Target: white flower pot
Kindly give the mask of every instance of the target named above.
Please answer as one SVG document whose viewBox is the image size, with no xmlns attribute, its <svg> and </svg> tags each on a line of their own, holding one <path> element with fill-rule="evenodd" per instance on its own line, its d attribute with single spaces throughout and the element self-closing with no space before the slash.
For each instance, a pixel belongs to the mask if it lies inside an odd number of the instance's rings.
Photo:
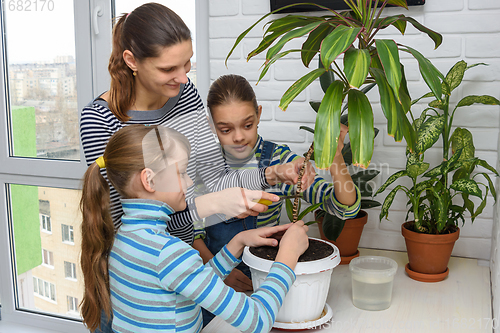
<svg viewBox="0 0 500 333">
<path fill-rule="evenodd" d="M 310 238 L 327 244 L 333 248 L 334 252 L 328 257 L 318 260 L 307 262 L 298 262 L 295 268 L 296 280 L 290 289 L 276 318 L 276 321 L 282 323 L 297 323 L 311 321 L 320 318 L 324 309 L 330 284 L 331 275 L 334 269 L 340 262 L 340 254 L 338 248 L 330 243 L 320 239 Z M 250 267 L 254 291 L 257 290 L 264 281 L 274 261 L 259 258 L 250 252 L 248 247 L 245 247 L 242 260 Z"/>
</svg>

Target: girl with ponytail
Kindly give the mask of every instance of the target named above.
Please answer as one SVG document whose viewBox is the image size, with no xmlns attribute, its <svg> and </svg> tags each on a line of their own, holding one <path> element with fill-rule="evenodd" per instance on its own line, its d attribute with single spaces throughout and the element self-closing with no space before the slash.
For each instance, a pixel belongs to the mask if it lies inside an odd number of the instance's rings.
<svg viewBox="0 0 500 333">
<path fill-rule="evenodd" d="M 192 182 L 186 172 L 190 150 L 188 139 L 177 131 L 158 126 L 131 125 L 117 131 L 110 139 L 102 155 L 91 164 L 85 174 L 80 205 L 83 217 L 81 262 L 84 278 L 85 288 L 81 311 L 86 326 L 93 331 L 113 317 L 112 332 L 199 332 L 202 327 L 201 306 L 218 315 L 240 330 L 265 333 L 270 330 L 280 306 L 295 278 L 293 270 L 299 257 L 308 247 L 307 227 L 302 221 L 292 224 L 248 230 L 238 234 L 204 266 L 199 253 L 168 231 L 173 213 L 186 209 L 185 193 Z M 223 280 L 239 262 L 244 246 L 277 246 L 278 241 L 270 236 L 283 232 L 279 251 L 268 277 L 259 290 L 249 297 L 226 286 Z M 215 213 L 238 214 L 245 213 L 251 204 L 254 210 L 266 210 L 266 206 L 256 203 L 261 198 L 277 202 L 278 197 L 266 192 L 245 190 L 241 188 L 230 188 L 219 192 L 197 197 L 195 201 L 200 219 Z M 120 195 L 124 213 L 121 226 L 115 235 L 110 212 L 108 183 L 101 174 L 101 170 L 107 170 L 107 178 Z M 247 206 L 239 205 L 244 200 Z"/>
</svg>

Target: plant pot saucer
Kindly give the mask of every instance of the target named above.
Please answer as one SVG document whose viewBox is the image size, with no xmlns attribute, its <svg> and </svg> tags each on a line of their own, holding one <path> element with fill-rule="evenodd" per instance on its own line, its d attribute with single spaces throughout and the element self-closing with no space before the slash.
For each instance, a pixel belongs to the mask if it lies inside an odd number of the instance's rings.
<svg viewBox="0 0 500 333">
<path fill-rule="evenodd" d="M 436 274 L 429 274 L 416 272 L 410 269 L 409 263 L 407 263 L 405 267 L 405 270 L 409 277 L 415 280 L 422 282 L 438 282 L 443 280 L 448 276 L 449 272 L 448 266 L 445 272 Z"/>
<path fill-rule="evenodd" d="M 333 314 L 331 307 L 327 304 L 325 304 L 325 308 L 321 314 L 320 318 L 310 321 L 293 323 L 285 323 L 276 321 L 273 326 L 273 328 L 286 331 L 297 331 L 308 330 L 316 328 L 321 328 L 321 324 L 322 325 L 326 323 L 332 318 Z"/>
<path fill-rule="evenodd" d="M 353 258 L 359 257 L 360 254 L 358 249 L 355 254 L 351 256 L 342 256 L 341 254 L 341 260 L 340 265 L 345 265 L 350 263 Z"/>
</svg>

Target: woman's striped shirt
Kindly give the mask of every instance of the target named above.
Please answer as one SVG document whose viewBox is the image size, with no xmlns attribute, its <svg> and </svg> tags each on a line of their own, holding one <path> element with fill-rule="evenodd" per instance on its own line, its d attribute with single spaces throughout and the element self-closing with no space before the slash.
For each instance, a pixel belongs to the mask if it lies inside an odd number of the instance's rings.
<svg viewBox="0 0 500 333">
<path fill-rule="evenodd" d="M 210 128 L 206 111 L 196 88 L 189 80 L 187 84 L 181 86 L 179 95 L 169 99 L 161 109 L 150 111 L 127 111 L 131 119 L 126 122 L 122 122 L 111 112 L 106 101 L 98 98 L 83 108 L 80 120 L 80 133 L 82 145 L 87 165 L 92 164 L 104 151 L 109 138 L 122 127 L 132 124 L 160 125 L 174 129 L 185 135 L 191 144 L 191 154 L 187 170 L 188 176 L 197 183 L 203 183 L 207 189 L 214 192 L 231 187 L 244 187 L 249 189 L 260 190 L 270 187 L 265 179 L 264 169 L 245 170 L 235 172 L 226 165 L 222 156 L 220 147 L 215 140 L 214 134 Z M 173 214 L 171 223 L 169 225 L 169 232 L 191 245 L 193 238 L 193 221 L 201 220 L 197 215 L 194 203 L 194 189 L 190 186 L 186 196 L 189 208 L 182 212 Z M 120 218 L 123 213 L 120 204 L 120 196 L 110 183 L 111 210 L 112 216 L 116 229 L 120 224 Z M 101 173 L 107 179 L 105 169 L 101 169 Z"/>
<path fill-rule="evenodd" d="M 249 297 L 226 286 L 223 281 L 234 267 L 241 263 L 225 247 L 208 262 L 204 265 L 198 252 L 178 238 L 171 235 L 166 231 L 172 210 L 169 206 L 158 201 L 137 199 L 122 200 L 124 213 L 121 226 L 116 235 L 109 259 L 109 271 L 113 318 L 113 331 L 133 333 L 148 332 L 199 332 L 202 328 L 201 306 L 222 318 L 242 332 L 268 332 L 271 328 L 288 290 L 295 280 L 295 274 L 289 267 L 281 263 L 274 263 L 266 279 L 259 289 Z"/>
</svg>

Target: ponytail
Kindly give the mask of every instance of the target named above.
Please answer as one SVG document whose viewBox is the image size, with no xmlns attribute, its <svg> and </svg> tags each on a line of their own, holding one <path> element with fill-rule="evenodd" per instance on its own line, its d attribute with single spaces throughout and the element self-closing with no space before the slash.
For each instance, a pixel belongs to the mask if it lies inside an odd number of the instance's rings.
<svg viewBox="0 0 500 333">
<path fill-rule="evenodd" d="M 110 197 L 108 184 L 100 172 L 99 166 L 94 162 L 85 173 L 80 207 L 83 219 L 81 227 L 82 240 L 81 249 L 81 264 L 84 280 L 84 295 L 80 307 L 84 323 L 91 331 L 95 331 L 100 326 L 101 316 L 101 310 L 105 313 L 107 318 L 111 318 L 111 307 L 108 272 L 108 257 L 113 244 L 114 228 L 109 208 L 110 204 Z"/>
<path fill-rule="evenodd" d="M 187 26 L 177 14 L 163 5 L 155 3 L 147 3 L 137 8 L 129 14 L 124 14 L 116 21 L 113 31 L 112 51 L 108 67 L 111 78 L 110 93 L 108 104 L 111 111 L 120 121 L 125 122 L 131 118 L 126 114 L 135 101 L 135 80 L 132 70 L 128 67 L 123 58 L 123 52 L 128 49 L 133 55 L 136 61 L 140 62 L 148 58 L 158 57 L 163 49 L 186 41 L 191 41 L 191 35 Z"/>
<path fill-rule="evenodd" d="M 135 96 L 134 85 L 135 81 L 133 75 L 132 70 L 128 67 L 123 58 L 124 47 L 122 43 L 123 25 L 128 16 L 124 14 L 117 21 L 113 28 L 112 52 L 110 58 L 108 68 L 111 78 L 109 107 L 114 114 L 120 121 L 125 122 L 131 118 L 127 115 L 127 110 L 135 103 Z"/>
</svg>

